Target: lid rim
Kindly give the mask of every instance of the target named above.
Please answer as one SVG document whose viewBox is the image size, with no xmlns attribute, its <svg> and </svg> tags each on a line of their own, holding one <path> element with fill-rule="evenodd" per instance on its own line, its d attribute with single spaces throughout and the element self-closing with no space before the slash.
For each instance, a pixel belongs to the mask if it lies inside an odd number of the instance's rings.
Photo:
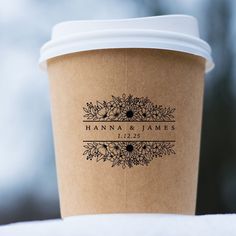
<svg viewBox="0 0 236 236">
<path fill-rule="evenodd" d="M 132 49 L 152 49 L 167 50 L 179 52 L 186 53 L 202 57 L 206 60 L 206 67 L 205 71 L 207 72 L 211 71 L 214 67 L 214 64 L 212 58 L 208 55 L 201 53 L 197 53 L 192 50 L 192 52 L 189 48 L 187 49 L 180 48 L 182 49 L 171 47 L 170 46 L 166 47 L 163 46 L 159 47 L 150 45 L 147 47 L 146 45 L 145 47 L 140 45 L 138 46 L 134 46 L 132 41 L 132 45 L 126 45 L 126 47 L 125 47 L 121 45 L 120 46 L 116 45 L 114 47 L 114 43 L 113 41 L 112 45 L 106 44 L 106 46 L 103 45 L 99 46 L 97 45 L 93 47 L 90 46 L 85 49 L 80 45 L 76 50 L 76 46 L 66 48 L 67 53 L 66 51 L 65 53 L 64 48 L 61 49 L 61 52 L 56 51 L 55 53 L 52 49 L 52 51 L 48 51 L 44 58 L 41 57 L 39 60 L 40 67 L 45 70 L 47 68 L 46 61 L 53 58 L 78 52 L 91 51 L 96 50 L 117 49 L 129 48 Z"/>
</svg>

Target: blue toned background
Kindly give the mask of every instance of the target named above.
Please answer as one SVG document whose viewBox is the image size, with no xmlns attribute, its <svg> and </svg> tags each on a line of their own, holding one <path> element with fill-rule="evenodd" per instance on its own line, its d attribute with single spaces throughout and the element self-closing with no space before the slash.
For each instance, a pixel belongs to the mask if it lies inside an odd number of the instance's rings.
<svg viewBox="0 0 236 236">
<path fill-rule="evenodd" d="M 214 213 L 225 213 L 236 212 L 236 48 L 235 44 L 236 28 L 236 1 L 230 0 L 161 0 L 70 0 L 52 0 L 48 1 L 38 0 L 0 0 L 0 93 L 0 224 L 11 222 L 29 220 L 55 218 L 59 218 L 59 208 L 50 113 L 50 108 L 47 75 L 39 70 L 37 62 L 41 45 L 49 39 L 52 26 L 59 22 L 67 20 L 117 18 L 137 17 L 164 14 L 191 14 L 199 19 L 201 37 L 208 41 L 212 47 L 216 67 L 214 71 L 207 75 L 206 82 L 201 150 L 197 210 L 197 214 Z"/>
</svg>

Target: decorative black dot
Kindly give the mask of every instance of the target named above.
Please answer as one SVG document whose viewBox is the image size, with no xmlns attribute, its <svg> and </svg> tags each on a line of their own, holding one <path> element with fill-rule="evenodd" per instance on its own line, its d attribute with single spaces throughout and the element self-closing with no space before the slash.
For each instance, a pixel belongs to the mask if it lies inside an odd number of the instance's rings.
<svg viewBox="0 0 236 236">
<path fill-rule="evenodd" d="M 133 150 L 133 145 L 129 144 L 126 146 L 126 150 L 129 152 L 132 152 Z"/>
<path fill-rule="evenodd" d="M 117 117 L 119 116 L 119 113 L 115 113 L 114 116 Z"/>
<path fill-rule="evenodd" d="M 114 145 L 114 149 L 118 150 L 119 148 L 120 147 L 116 145 L 115 147 Z"/>
<path fill-rule="evenodd" d="M 143 113 L 143 117 L 146 117 L 146 113 Z"/>
<path fill-rule="evenodd" d="M 104 146 L 102 147 L 107 148 L 107 145 L 105 144 L 102 145 Z"/>
<path fill-rule="evenodd" d="M 107 113 L 106 112 L 103 116 L 103 118 L 106 118 L 107 117 Z"/>
<path fill-rule="evenodd" d="M 132 118 L 134 114 L 132 110 L 128 110 L 126 113 L 126 115 L 128 118 Z"/>
<path fill-rule="evenodd" d="M 146 149 L 146 145 L 145 146 L 144 144 L 143 149 Z"/>
</svg>

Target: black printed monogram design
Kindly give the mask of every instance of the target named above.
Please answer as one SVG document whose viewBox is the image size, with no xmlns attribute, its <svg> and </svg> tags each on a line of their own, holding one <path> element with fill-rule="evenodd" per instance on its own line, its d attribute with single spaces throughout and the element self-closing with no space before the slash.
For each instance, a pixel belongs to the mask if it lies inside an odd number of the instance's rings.
<svg viewBox="0 0 236 236">
<path fill-rule="evenodd" d="M 168 107 L 164 107 L 161 105 L 156 105 L 151 102 L 147 97 L 143 97 L 139 98 L 131 95 L 126 96 L 124 93 L 121 97 L 117 96 L 112 96 L 112 99 L 109 101 L 98 101 L 94 104 L 91 102 L 86 104 L 87 106 L 83 108 L 84 112 L 85 112 L 84 116 L 86 120 L 97 121 L 158 121 L 174 121 L 174 114 L 175 108 Z"/>
<path fill-rule="evenodd" d="M 83 154 L 87 156 L 87 160 L 91 160 L 95 159 L 97 161 L 109 161 L 112 163 L 112 167 L 117 166 L 122 166 L 122 168 L 128 167 L 130 168 L 138 165 L 147 166 L 154 158 L 161 157 L 168 155 L 175 154 L 174 147 L 174 141 L 108 141 L 106 142 L 95 141 L 91 142 L 87 142 L 85 146 L 85 150 Z"/>
<path fill-rule="evenodd" d="M 175 130 L 175 115 L 174 117 L 175 108 L 158 105 L 152 103 L 148 97 L 135 97 L 132 95 L 123 94 L 122 96 L 110 96 L 113 98 L 108 101 L 96 101 L 95 103 L 89 102 L 83 108 L 84 112 L 83 117 L 86 119 L 82 122 L 94 122 L 93 126 L 86 124 L 84 129 L 88 132 L 97 132 L 95 137 L 99 137 L 99 132 L 107 127 L 105 124 L 101 125 L 101 129 L 99 129 L 99 122 L 109 122 L 108 127 L 111 127 L 109 132 L 116 132 L 117 136 L 117 140 L 84 140 L 84 149 L 83 154 L 87 160 L 110 162 L 112 167 L 121 166 L 123 169 L 127 167 L 131 168 L 135 166 L 148 166 L 153 159 L 176 154 L 175 150 L 175 140 L 146 140 L 142 138 L 142 132 L 149 132 L 148 130 Z M 113 130 L 117 122 L 133 122 L 132 125 L 133 129 L 130 129 L 129 133 L 123 133 L 127 131 L 127 124 L 120 123 L 116 131 Z M 143 129 L 137 131 L 138 127 L 136 122 L 144 122 L 142 125 Z"/>
</svg>

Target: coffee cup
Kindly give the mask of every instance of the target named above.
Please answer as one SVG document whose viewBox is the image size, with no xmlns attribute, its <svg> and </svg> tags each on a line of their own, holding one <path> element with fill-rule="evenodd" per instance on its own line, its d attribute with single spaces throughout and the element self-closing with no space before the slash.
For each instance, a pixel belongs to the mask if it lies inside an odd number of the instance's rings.
<svg viewBox="0 0 236 236">
<path fill-rule="evenodd" d="M 209 45 L 199 38 L 197 20 L 191 16 L 179 15 L 162 16 L 115 20 L 79 21 L 63 22 L 54 27 L 51 40 L 41 48 L 40 66 L 48 72 L 50 86 L 52 117 L 61 212 L 62 217 L 83 214 L 118 213 L 162 213 L 195 214 L 200 143 L 204 80 L 205 73 L 211 70 L 214 66 Z"/>
</svg>

